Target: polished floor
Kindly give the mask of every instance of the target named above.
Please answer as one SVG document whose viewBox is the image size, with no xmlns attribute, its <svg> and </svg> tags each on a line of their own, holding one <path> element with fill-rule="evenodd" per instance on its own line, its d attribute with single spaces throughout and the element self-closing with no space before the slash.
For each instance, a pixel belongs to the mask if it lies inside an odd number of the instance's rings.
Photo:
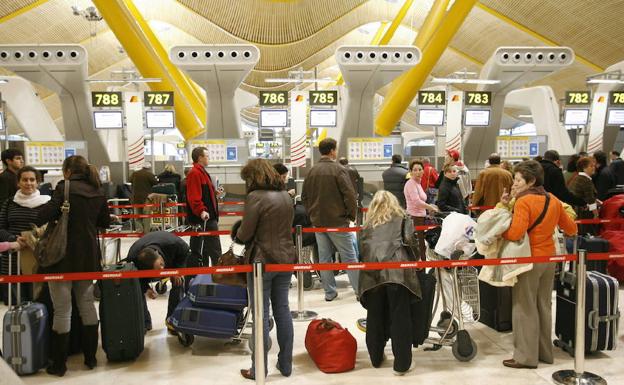
<svg viewBox="0 0 624 385">
<path fill-rule="evenodd" d="M 306 352 L 304 340 L 308 322 L 295 322 L 295 338 L 293 375 L 289 378 L 282 377 L 276 369 L 277 344 L 270 350 L 268 383 L 281 384 L 354 384 L 361 385 L 385 383 L 488 385 L 552 384 L 551 374 L 559 369 L 573 369 L 573 358 L 555 347 L 555 365 L 540 364 L 537 370 L 508 369 L 502 366 L 501 361 L 511 357 L 513 346 L 512 333 L 499 333 L 479 323 L 467 325 L 467 329 L 478 345 L 478 355 L 471 362 L 461 363 L 454 358 L 449 347 L 436 351 L 424 351 L 423 347 L 414 350 L 412 370 L 402 377 L 392 375 L 392 354 L 389 343 L 386 349 L 388 359 L 378 370 L 371 366 L 365 344 L 365 334 L 357 329 L 356 320 L 365 315 L 364 309 L 356 302 L 354 293 L 349 287 L 345 274 L 338 277 L 339 297 L 333 302 L 327 303 L 317 281 L 314 290 L 305 292 L 305 308 L 318 312 L 319 316 L 336 320 L 351 331 L 358 343 L 358 351 L 355 369 L 351 372 L 338 374 L 324 374 L 318 370 Z M 193 345 L 188 348 L 181 346 L 176 337 L 169 336 L 164 327 L 167 299 L 165 295 L 148 302 L 154 322 L 154 329 L 146 334 L 145 350 L 135 362 L 119 363 L 107 363 L 103 350 L 98 352 L 99 366 L 91 372 L 83 366 L 81 355 L 69 358 L 67 374 L 62 378 L 48 376 L 43 371 L 35 375 L 21 378 L 25 384 L 52 384 L 93 385 L 106 384 L 125 385 L 148 384 L 152 385 L 179 384 L 253 384 L 240 376 L 239 369 L 250 367 L 250 354 L 246 342 L 236 345 L 223 341 L 197 337 Z M 584 370 L 600 374 L 611 384 L 624 384 L 624 332 L 620 329 L 619 350 L 596 354 L 587 358 Z M 296 281 L 290 293 L 291 309 L 297 309 Z M 0 384 L 15 384 L 16 379 L 0 374 Z M 124 240 L 123 249 L 127 250 L 130 241 Z M 6 311 L 6 307 L 0 307 L 0 316 Z M 621 291 L 620 304 L 624 299 Z"/>
</svg>

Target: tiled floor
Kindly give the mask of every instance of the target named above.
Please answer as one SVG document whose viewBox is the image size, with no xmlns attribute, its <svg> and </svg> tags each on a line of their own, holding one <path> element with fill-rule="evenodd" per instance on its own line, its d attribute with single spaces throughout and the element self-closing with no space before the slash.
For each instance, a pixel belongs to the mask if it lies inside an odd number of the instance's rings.
<svg viewBox="0 0 624 385">
<path fill-rule="evenodd" d="M 537 370 L 516 370 L 503 367 L 500 361 L 510 357 L 513 349 L 511 333 L 499 333 L 481 324 L 466 325 L 478 346 L 478 356 L 472 361 L 467 363 L 457 362 L 448 347 L 438 351 L 424 351 L 422 347 L 414 351 L 412 371 L 403 377 L 397 377 L 392 375 L 392 354 L 389 344 L 386 349 L 389 360 L 378 370 L 371 366 L 365 344 L 365 335 L 355 327 L 356 320 L 365 315 L 364 309 L 355 300 L 354 294 L 347 286 L 346 274 L 338 277 L 340 295 L 336 301 L 326 303 L 317 282 L 315 290 L 305 292 L 306 304 L 305 308 L 317 311 L 320 317 L 332 318 L 347 327 L 358 341 L 358 352 L 355 370 L 340 374 L 324 374 L 317 369 L 305 350 L 304 343 L 307 322 L 295 322 L 294 370 L 291 378 L 283 378 L 275 368 L 277 344 L 271 349 L 269 356 L 269 376 L 266 383 L 285 384 L 357 384 L 402 383 L 482 385 L 552 384 L 551 376 L 556 370 L 573 368 L 573 359 L 559 349 L 555 349 L 555 365 L 541 365 Z M 106 384 L 125 385 L 148 384 L 152 385 L 167 384 L 238 384 L 253 383 L 240 377 L 239 369 L 250 367 L 250 353 L 246 344 L 231 345 L 219 340 L 213 340 L 197 337 L 192 347 L 183 348 L 176 338 L 167 335 L 164 325 L 167 301 L 166 296 L 162 296 L 148 303 L 154 320 L 154 329 L 146 335 L 145 350 L 136 362 L 108 364 L 102 350 L 98 352 L 99 365 L 95 371 L 88 371 L 83 365 L 81 356 L 70 357 L 68 364 L 69 370 L 64 378 L 47 376 L 43 371 L 36 375 L 22 378 L 25 384 L 58 384 L 93 385 Z M 611 384 L 624 384 L 624 337 L 620 331 L 619 350 L 597 354 L 586 359 L 586 370 L 602 375 Z M 294 279 L 290 295 L 291 309 L 296 309 L 297 292 Z M 0 384 L 15 384 L 6 376 L 0 376 Z M 125 251 L 129 245 L 124 243 Z"/>
</svg>

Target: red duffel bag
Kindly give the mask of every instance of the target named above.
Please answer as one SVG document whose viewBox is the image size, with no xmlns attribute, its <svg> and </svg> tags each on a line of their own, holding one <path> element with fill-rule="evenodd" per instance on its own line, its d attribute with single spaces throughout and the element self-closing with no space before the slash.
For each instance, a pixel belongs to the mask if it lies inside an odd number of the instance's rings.
<svg viewBox="0 0 624 385">
<path fill-rule="evenodd" d="M 309 354 L 319 369 L 325 373 L 338 373 L 352 370 L 355 366 L 357 343 L 355 339 L 348 330 L 343 328 L 340 324 L 330 319 L 313 320 L 309 325 L 306 333 L 305 342 L 305 346 Z"/>
<path fill-rule="evenodd" d="M 612 231 L 608 230 L 601 233 L 602 237 L 610 242 L 610 253 L 624 253 L 624 231 Z M 613 259 L 608 262 L 608 273 L 615 278 L 620 282 L 624 282 L 624 259 Z"/>
</svg>

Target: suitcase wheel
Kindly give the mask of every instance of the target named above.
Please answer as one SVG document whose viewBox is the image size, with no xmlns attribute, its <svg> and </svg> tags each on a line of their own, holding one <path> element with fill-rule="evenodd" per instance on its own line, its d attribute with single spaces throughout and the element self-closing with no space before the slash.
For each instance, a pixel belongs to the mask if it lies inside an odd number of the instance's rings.
<svg viewBox="0 0 624 385">
<path fill-rule="evenodd" d="M 193 344 L 194 340 L 194 335 L 183 333 L 178 333 L 178 340 L 182 346 L 187 347 L 191 346 Z"/>
<path fill-rule="evenodd" d="M 166 282 L 160 281 L 156 283 L 155 288 L 156 292 L 161 295 L 164 295 L 167 291 L 167 286 Z"/>
<path fill-rule="evenodd" d="M 441 337 L 445 336 L 450 339 L 454 337 L 457 333 L 459 329 L 459 326 L 457 321 L 453 319 L 452 322 L 450 318 L 442 318 L 442 315 L 440 319 L 437 324 L 437 327 L 444 330 L 437 332 Z M 450 328 L 448 327 L 450 323 Z"/>
<path fill-rule="evenodd" d="M 452 352 L 454 356 L 458 361 L 463 362 L 467 362 L 472 360 L 477 354 L 477 346 L 475 342 L 470 337 L 466 331 L 461 331 L 465 333 L 460 333 L 457 338 L 454 342 L 452 346 Z"/>
</svg>

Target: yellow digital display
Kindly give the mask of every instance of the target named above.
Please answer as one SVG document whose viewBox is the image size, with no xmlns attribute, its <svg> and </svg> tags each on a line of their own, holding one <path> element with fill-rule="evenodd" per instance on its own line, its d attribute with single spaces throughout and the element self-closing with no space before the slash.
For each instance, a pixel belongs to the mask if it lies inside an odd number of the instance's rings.
<svg viewBox="0 0 624 385">
<path fill-rule="evenodd" d="M 329 91 L 309 91 L 309 104 L 312 106 L 320 106 L 333 105 L 337 105 L 338 99 L 338 91 L 331 90 Z"/>
<path fill-rule="evenodd" d="M 565 101 L 566 105 L 587 105 L 591 104 L 591 93 L 588 91 L 567 91 L 565 94 Z"/>
<path fill-rule="evenodd" d="M 491 106 L 492 102 L 491 92 L 487 91 L 465 91 L 464 94 L 464 104 L 472 106 Z"/>
<path fill-rule="evenodd" d="M 259 96 L 259 106 L 283 106 L 288 105 L 288 91 L 260 91 Z"/>
<path fill-rule="evenodd" d="M 121 107 L 122 103 L 122 97 L 121 92 L 92 92 L 92 107 Z"/>
<path fill-rule="evenodd" d="M 618 106 L 623 106 L 624 104 L 624 91 L 611 91 L 609 94 L 609 104 L 613 106 L 617 105 Z"/>
<path fill-rule="evenodd" d="M 158 92 L 150 91 L 145 91 L 144 94 L 144 106 L 149 107 L 159 107 L 163 106 L 172 107 L 174 106 L 174 93 L 171 91 Z"/>
<path fill-rule="evenodd" d="M 446 98 L 445 91 L 418 91 L 418 105 L 442 105 L 446 104 Z"/>
</svg>

